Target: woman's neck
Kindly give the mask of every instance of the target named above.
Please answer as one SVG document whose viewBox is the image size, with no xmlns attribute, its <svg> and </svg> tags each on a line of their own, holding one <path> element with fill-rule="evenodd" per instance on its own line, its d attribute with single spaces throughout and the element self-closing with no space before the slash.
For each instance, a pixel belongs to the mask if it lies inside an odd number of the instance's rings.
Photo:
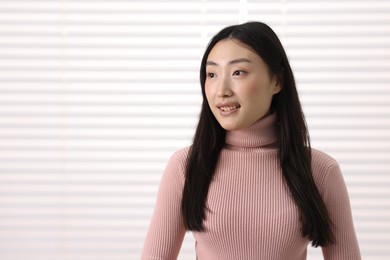
<svg viewBox="0 0 390 260">
<path fill-rule="evenodd" d="M 277 118 L 275 112 L 260 119 L 250 126 L 248 128 L 231 131 L 226 131 L 226 137 L 225 141 L 227 145 L 232 147 L 251 148 L 257 148 L 276 147 L 277 140 L 276 121 Z"/>
</svg>

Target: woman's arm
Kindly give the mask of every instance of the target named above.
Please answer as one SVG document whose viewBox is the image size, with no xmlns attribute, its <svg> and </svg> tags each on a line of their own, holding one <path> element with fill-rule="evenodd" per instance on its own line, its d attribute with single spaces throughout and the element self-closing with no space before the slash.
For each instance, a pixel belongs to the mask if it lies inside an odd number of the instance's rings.
<svg viewBox="0 0 390 260">
<path fill-rule="evenodd" d="M 338 164 L 334 163 L 329 169 L 328 175 L 326 177 L 323 188 L 324 188 L 323 198 L 333 224 L 333 230 L 335 237 L 335 243 L 324 247 L 322 247 L 323 255 L 325 260 L 361 260 L 360 252 L 353 223 L 350 203 L 347 189 Z"/>
<path fill-rule="evenodd" d="M 185 229 L 181 213 L 181 203 L 182 191 L 184 183 L 184 153 L 182 149 L 181 151 L 175 153 L 170 159 L 167 165 L 161 180 L 158 194 L 152 219 L 146 237 L 141 257 L 141 260 L 170 260 L 177 259 L 185 233 Z"/>
</svg>

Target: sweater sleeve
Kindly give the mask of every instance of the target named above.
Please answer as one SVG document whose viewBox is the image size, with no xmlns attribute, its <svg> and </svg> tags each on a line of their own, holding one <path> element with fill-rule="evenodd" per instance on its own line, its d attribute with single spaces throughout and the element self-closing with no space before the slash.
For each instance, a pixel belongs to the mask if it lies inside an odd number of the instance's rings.
<svg viewBox="0 0 390 260">
<path fill-rule="evenodd" d="M 168 163 L 161 179 L 155 207 L 149 228 L 145 239 L 141 256 L 141 260 L 170 260 L 177 259 L 185 233 L 185 229 L 181 213 L 181 204 L 182 190 L 184 183 L 184 175 L 183 171 L 184 167 L 183 159 L 184 157 L 182 152 L 176 152 L 170 159 Z"/>
<path fill-rule="evenodd" d="M 333 230 L 335 237 L 335 243 L 322 247 L 323 256 L 325 260 L 359 260 L 361 259 L 359 247 L 353 223 L 351 208 L 347 189 L 338 164 L 336 161 L 328 169 L 327 175 L 323 184 L 323 198 L 333 224 Z"/>
</svg>

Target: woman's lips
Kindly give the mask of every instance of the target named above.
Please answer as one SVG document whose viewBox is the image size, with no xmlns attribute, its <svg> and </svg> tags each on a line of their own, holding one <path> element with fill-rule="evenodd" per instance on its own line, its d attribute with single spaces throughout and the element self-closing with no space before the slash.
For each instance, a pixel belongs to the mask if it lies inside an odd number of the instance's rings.
<svg viewBox="0 0 390 260">
<path fill-rule="evenodd" d="M 238 110 L 241 106 L 239 104 L 229 103 L 227 104 L 218 104 L 217 107 L 220 111 L 220 114 L 225 116 L 230 115 L 238 111 Z"/>
</svg>

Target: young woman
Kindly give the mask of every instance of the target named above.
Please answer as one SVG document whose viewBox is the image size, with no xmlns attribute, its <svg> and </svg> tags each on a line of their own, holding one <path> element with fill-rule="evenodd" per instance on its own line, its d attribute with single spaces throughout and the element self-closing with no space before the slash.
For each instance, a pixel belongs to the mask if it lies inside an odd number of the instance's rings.
<svg viewBox="0 0 390 260">
<path fill-rule="evenodd" d="M 321 247 L 325 259 L 340 260 L 360 260 L 360 253 L 354 229 L 347 190 L 337 162 L 326 154 L 310 147 L 308 132 L 297 93 L 293 74 L 283 47 L 273 30 L 263 23 L 251 22 L 225 28 L 212 39 L 206 50 L 201 63 L 200 76 L 203 98 L 202 110 L 192 146 L 176 152 L 169 161 L 161 181 L 154 213 L 145 242 L 142 254 L 142 260 L 161 260 L 176 259 L 186 230 L 192 231 L 196 241 L 196 252 L 198 260 L 249 260 L 253 259 L 282 260 L 299 260 L 306 259 L 308 243 Z"/>
</svg>

